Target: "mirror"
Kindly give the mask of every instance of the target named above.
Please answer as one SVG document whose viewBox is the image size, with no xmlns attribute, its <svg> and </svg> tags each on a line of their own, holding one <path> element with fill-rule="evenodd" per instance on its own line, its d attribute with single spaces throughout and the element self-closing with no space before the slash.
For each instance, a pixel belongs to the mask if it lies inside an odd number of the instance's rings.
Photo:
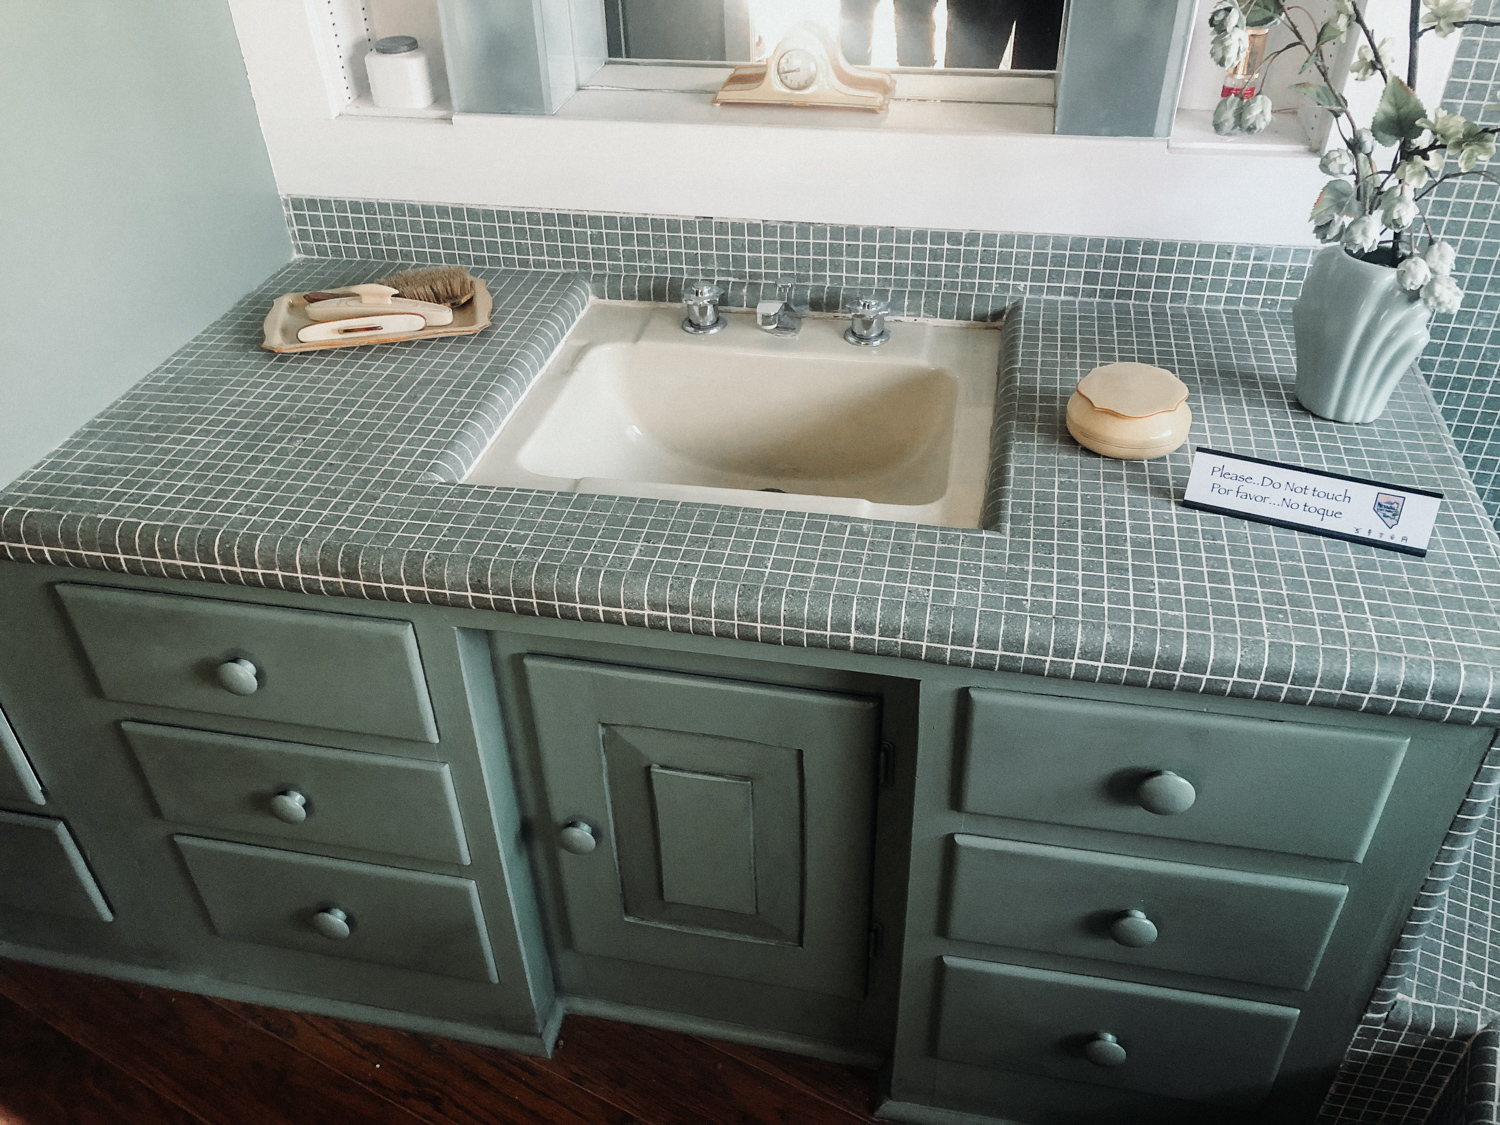
<svg viewBox="0 0 1500 1125">
<path fill-rule="evenodd" d="M 1021 71 L 1056 70 L 1065 0 L 604 0 L 609 52 L 611 59 L 745 63 L 765 59 L 790 27 L 807 20 L 818 22 L 838 39 L 848 62 L 879 67 Z"/>
</svg>

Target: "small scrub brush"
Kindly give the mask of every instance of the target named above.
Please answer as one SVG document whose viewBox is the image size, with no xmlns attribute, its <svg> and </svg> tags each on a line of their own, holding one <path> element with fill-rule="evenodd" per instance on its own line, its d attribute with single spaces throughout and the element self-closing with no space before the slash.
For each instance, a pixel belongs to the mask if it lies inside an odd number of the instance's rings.
<svg viewBox="0 0 1500 1125">
<path fill-rule="evenodd" d="M 471 300 L 475 292 L 475 279 L 463 266 L 439 266 L 435 267 L 421 267 L 403 271 L 381 279 L 380 283 L 396 289 L 402 298 L 447 305 L 456 308 Z"/>
</svg>

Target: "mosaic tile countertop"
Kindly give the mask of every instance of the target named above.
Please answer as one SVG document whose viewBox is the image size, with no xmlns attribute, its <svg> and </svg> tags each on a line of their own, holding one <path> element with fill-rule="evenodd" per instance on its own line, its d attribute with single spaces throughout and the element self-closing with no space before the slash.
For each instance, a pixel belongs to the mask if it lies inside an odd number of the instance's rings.
<svg viewBox="0 0 1500 1125">
<path fill-rule="evenodd" d="M 1312 419 L 1290 399 L 1291 325 L 1278 311 L 1029 299 L 1008 314 L 988 531 L 964 531 L 850 518 L 638 499 L 471 487 L 456 483 L 590 300 L 588 282 L 569 274 L 483 269 L 495 296 L 494 326 L 478 336 L 280 356 L 259 349 L 261 320 L 273 295 L 379 277 L 388 263 L 297 259 L 0 495 L 0 556 L 20 560 L 358 597 L 484 608 L 902 657 L 946 664 L 1466 722 L 1500 721 L 1500 549 L 1424 383 L 1409 376 L 1380 422 L 1354 428 Z M 1185 509 L 1178 503 L 1191 461 L 1187 449 L 1150 464 L 1109 461 L 1078 449 L 1062 431 L 1063 402 L 1076 379 L 1099 362 L 1135 359 L 1174 369 L 1193 389 L 1194 443 L 1446 492 L 1447 500 L 1425 560 Z"/>
</svg>

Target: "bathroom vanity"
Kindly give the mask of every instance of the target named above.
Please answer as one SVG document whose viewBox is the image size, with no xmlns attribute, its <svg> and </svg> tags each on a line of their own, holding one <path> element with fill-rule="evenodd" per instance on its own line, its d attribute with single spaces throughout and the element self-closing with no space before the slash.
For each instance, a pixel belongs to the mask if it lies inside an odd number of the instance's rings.
<svg viewBox="0 0 1500 1125">
<path fill-rule="evenodd" d="M 0 773 L 0 955 L 545 1052 L 567 1010 L 887 1064 L 883 1116 L 915 1122 L 1310 1122 L 1500 723 L 1500 550 L 1424 386 L 1409 379 L 1383 421 L 1359 429 L 1315 421 L 1289 404 L 1289 326 L 1273 313 L 1080 302 L 1024 302 L 1006 318 L 982 531 L 596 493 L 533 491 L 461 483 L 590 301 L 586 284 L 564 275 L 489 272 L 496 328 L 478 338 L 279 358 L 255 349 L 265 295 L 349 278 L 350 262 L 297 261 L 0 497 L 0 701 L 14 731 Z M 1063 437 L 1062 403 L 1080 373 L 1115 358 L 1169 366 L 1193 389 L 1196 444 L 1444 490 L 1446 507 L 1425 560 L 1190 511 L 1178 505 L 1190 452 L 1145 464 L 1106 463 Z"/>
</svg>

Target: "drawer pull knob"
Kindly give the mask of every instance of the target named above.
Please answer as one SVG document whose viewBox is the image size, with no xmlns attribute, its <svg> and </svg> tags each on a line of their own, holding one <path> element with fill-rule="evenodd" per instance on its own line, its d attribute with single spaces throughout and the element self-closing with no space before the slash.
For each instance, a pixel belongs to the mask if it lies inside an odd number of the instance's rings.
<svg viewBox="0 0 1500 1125">
<path fill-rule="evenodd" d="M 1112 922 L 1109 928 L 1110 935 L 1118 945 L 1133 948 L 1143 948 L 1151 945 L 1158 939 L 1158 928 L 1143 911 L 1132 909 L 1119 914 Z"/>
<path fill-rule="evenodd" d="M 1190 809 L 1196 801 L 1196 790 L 1192 783 L 1177 773 L 1170 771 L 1157 771 L 1143 780 L 1137 790 L 1137 799 L 1141 807 L 1153 814 L 1167 816 L 1180 814 Z"/>
<path fill-rule="evenodd" d="M 576 819 L 570 821 L 560 830 L 559 837 L 561 847 L 572 854 L 585 855 L 592 853 L 597 848 L 597 840 L 594 829 L 587 822 Z"/>
<path fill-rule="evenodd" d="M 270 807 L 272 814 L 280 821 L 292 825 L 304 823 L 308 816 L 306 796 L 293 789 L 289 789 L 272 797 Z"/>
<path fill-rule="evenodd" d="M 256 667 L 250 660 L 242 658 L 222 662 L 217 669 L 217 680 L 224 689 L 236 695 L 247 696 L 254 694 L 259 687 Z"/>
<path fill-rule="evenodd" d="M 331 940 L 340 940 L 348 938 L 351 932 L 348 915 L 340 909 L 332 907 L 315 913 L 312 920 L 313 928 L 322 936 Z"/>
<path fill-rule="evenodd" d="M 1127 1060 L 1127 1052 L 1114 1035 L 1108 1032 L 1100 1031 L 1083 1048 L 1083 1055 L 1091 1064 L 1104 1068 L 1111 1068 L 1123 1065 Z"/>
</svg>

